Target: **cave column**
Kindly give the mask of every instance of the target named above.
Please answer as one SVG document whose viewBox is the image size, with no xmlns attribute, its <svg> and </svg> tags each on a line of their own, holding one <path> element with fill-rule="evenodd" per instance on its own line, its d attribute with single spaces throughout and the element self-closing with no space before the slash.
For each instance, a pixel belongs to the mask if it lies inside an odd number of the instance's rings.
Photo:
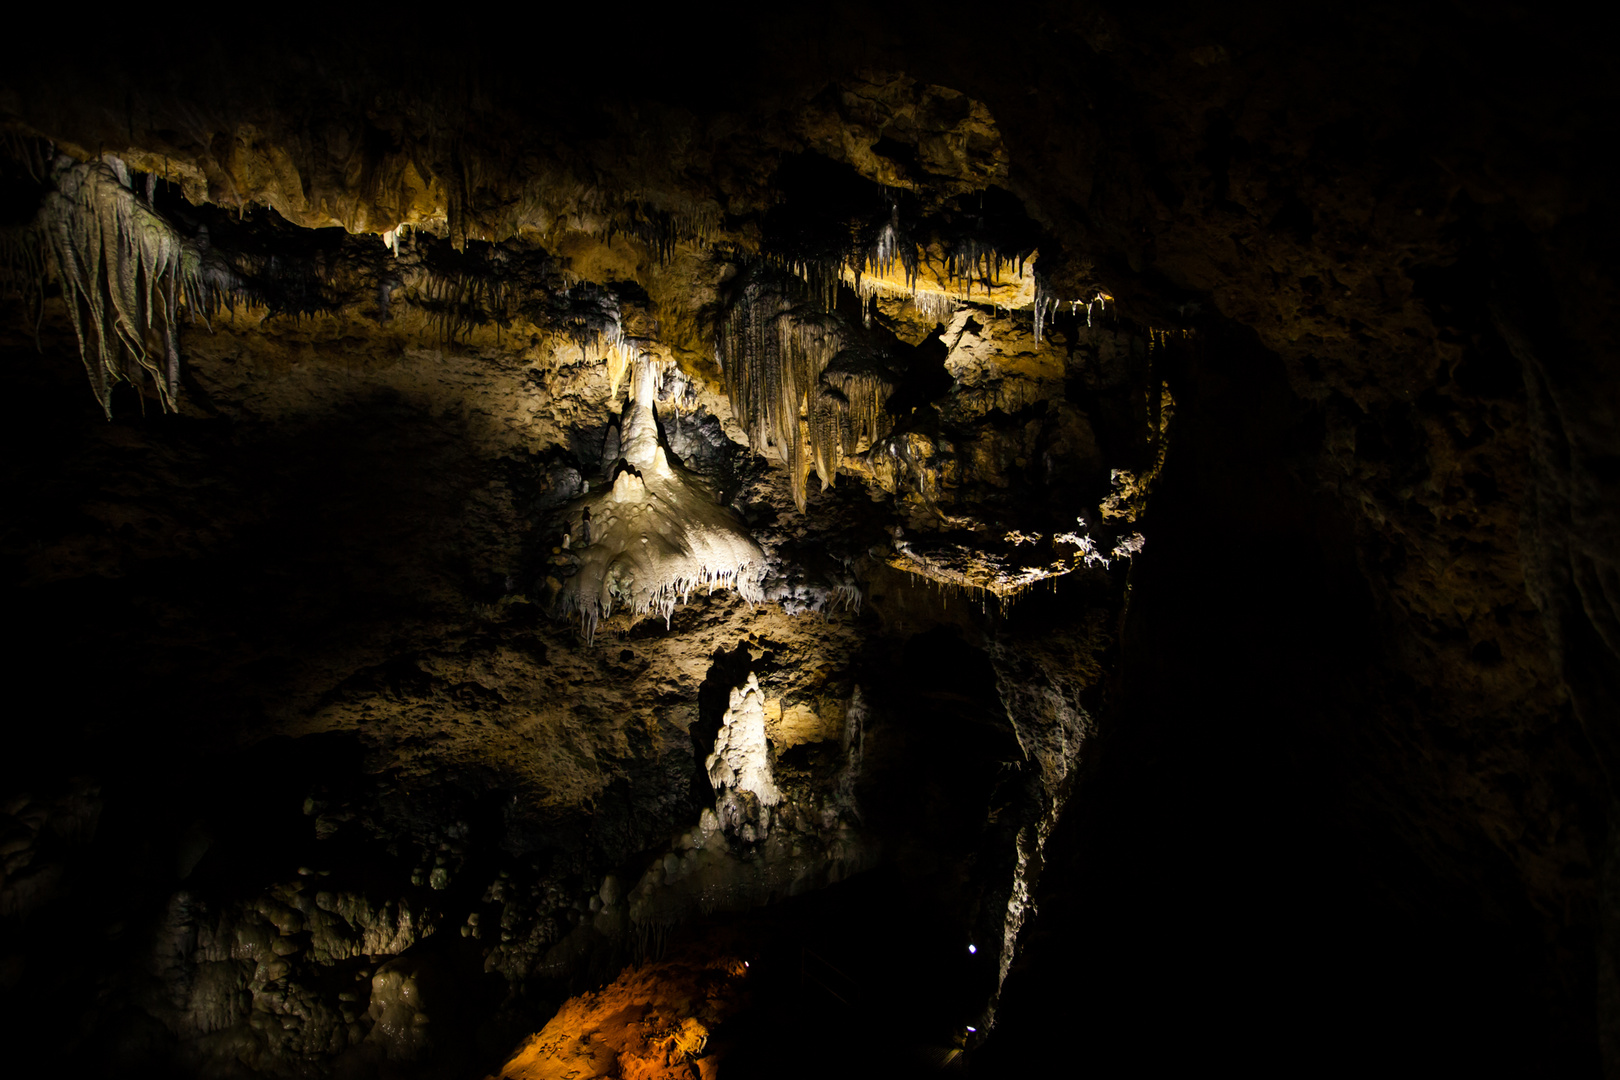
<svg viewBox="0 0 1620 1080">
<path fill-rule="evenodd" d="M 659 379 L 657 367 L 652 360 L 642 357 L 634 361 L 630 386 L 631 400 L 626 421 L 623 426 L 623 456 L 631 465 L 640 470 L 657 465 L 662 458 L 653 406 L 656 398 Z"/>
</svg>

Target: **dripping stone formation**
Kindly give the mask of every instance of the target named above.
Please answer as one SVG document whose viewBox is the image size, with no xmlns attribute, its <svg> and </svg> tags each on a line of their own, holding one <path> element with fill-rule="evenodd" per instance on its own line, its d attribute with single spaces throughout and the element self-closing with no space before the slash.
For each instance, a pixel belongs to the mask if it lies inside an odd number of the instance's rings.
<svg viewBox="0 0 1620 1080">
<path fill-rule="evenodd" d="M 1159 1075 L 1241 1063 L 1257 1073 L 1620 1076 L 1620 494 L 1609 129 L 1619 115 L 1591 27 L 1507 10 L 1141 11 L 1045 4 L 977 34 L 986 12 L 772 9 L 722 39 L 678 12 L 636 26 L 662 60 L 601 71 L 592 14 L 548 12 L 512 30 L 522 63 L 400 34 L 379 45 L 304 28 L 100 23 L 68 56 L 18 45 L 0 70 L 0 344 L 17 395 L 3 474 L 11 710 L 0 760 L 0 1007 L 14 1051 L 76 1076 L 428 1078 Z"/>
</svg>

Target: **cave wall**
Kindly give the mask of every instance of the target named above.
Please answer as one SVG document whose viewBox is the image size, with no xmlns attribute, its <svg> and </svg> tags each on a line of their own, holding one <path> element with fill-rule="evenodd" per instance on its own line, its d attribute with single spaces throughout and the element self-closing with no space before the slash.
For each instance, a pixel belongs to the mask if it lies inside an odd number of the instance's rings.
<svg viewBox="0 0 1620 1080">
<path fill-rule="evenodd" d="M 1591 26 L 1506 8 L 1332 12 L 1259 4 L 1224 10 L 1039 9 L 993 41 L 934 11 L 780 13 L 720 35 L 670 27 L 668 55 L 727 58 L 593 78 L 588 60 L 556 57 L 531 79 L 416 40 L 385 49 L 177 28 L 15 64 L 0 103 L 15 129 L 165 176 L 168 205 L 248 244 L 252 216 L 350 234 L 321 257 L 348 291 L 321 311 L 263 319 L 248 307 L 186 332 L 180 415 L 143 417 L 129 394 L 110 425 L 84 403 L 72 330 L 49 306 L 38 359 L 20 306 L 6 331 L 13 375 L 35 406 L 8 431 L 11 603 L 32 639 L 10 656 L 14 671 L 72 690 L 62 723 L 24 725 L 8 779 L 26 859 L 6 871 L 34 941 L 101 925 L 117 959 L 99 979 L 128 1020 L 95 1028 L 99 1054 L 163 1059 L 198 1033 L 257 1031 L 256 1059 L 222 1036 L 197 1062 L 322 1058 L 321 1037 L 383 1055 L 365 993 L 332 987 L 321 1030 L 285 1052 L 263 1033 L 276 951 L 252 935 L 302 895 L 361 935 L 426 920 L 454 940 L 482 942 L 455 902 L 497 920 L 515 974 L 604 910 L 603 873 L 633 876 L 699 809 L 705 681 L 740 644 L 773 700 L 778 766 L 826 789 L 856 684 L 892 717 L 891 769 L 904 774 L 916 703 L 901 672 L 915 635 L 951 626 L 987 664 L 1001 713 L 1038 782 L 1020 796 L 991 785 L 1020 824 L 988 828 L 984 859 L 1052 864 L 983 1069 L 1045 1060 L 1059 1018 L 1089 1008 L 1099 1062 L 1122 1059 L 1231 980 L 1269 983 L 1254 1001 L 1283 1017 L 1264 1059 L 1286 1069 L 1339 1042 L 1353 1066 L 1415 1039 L 1432 1061 L 1547 1075 L 1593 1074 L 1613 1016 L 1613 722 L 1617 691 L 1613 348 L 1608 85 Z M 770 212 L 795 154 L 932 206 L 1004 189 L 1044 240 L 1035 262 L 1057 317 L 1038 342 L 1027 297 L 1010 292 L 948 322 L 943 428 L 911 428 L 912 478 L 857 462 L 800 517 L 781 465 L 745 452 L 709 331 L 725 283 L 693 238 L 757 253 L 794 238 Z M 665 440 L 725 489 L 780 566 L 773 606 L 710 598 L 586 651 L 533 603 L 553 551 L 536 527 L 593 469 L 617 393 L 593 354 L 550 345 L 538 321 L 463 323 L 406 279 L 415 269 L 516 243 L 560 256 L 586 281 L 638 283 L 622 309 L 687 381 L 666 394 Z M 911 584 L 919 565 L 945 585 L 1008 566 L 1005 551 L 959 543 L 935 514 L 1043 528 L 1105 503 L 1112 469 L 1147 476 L 1163 462 L 1162 486 L 1131 515 L 1149 542 L 1135 569 L 1066 577 L 1007 611 Z M 244 1014 L 174 1019 L 136 979 L 156 929 L 208 921 L 248 942 L 227 959 L 193 942 L 177 965 L 243 964 Z M 953 842 L 889 807 L 885 842 L 952 911 L 1006 910 L 1009 874 L 965 890 L 927 876 Z M 497 1055 L 551 1003 L 488 992 L 444 1055 Z M 1217 1009 L 1164 1054 L 1179 1063 L 1249 1052 L 1243 1009 Z M 387 949 L 325 946 L 302 911 L 323 978 L 371 979 Z M 315 840 L 354 846 L 349 888 L 298 888 Z M 626 944 L 565 957 L 537 998 L 612 974 Z M 879 328 L 922 351 L 933 312 L 878 293 Z M 813 834 L 836 875 L 867 865 L 849 820 Z M 866 607 L 807 622 L 839 585 L 809 550 L 832 552 Z M 200 868 L 219 895 L 177 915 L 174 883 Z M 402 261 L 371 238 L 405 221 L 421 227 Z M 584 40 L 589 22 L 571 15 L 546 28 L 552 41 Z M 62 1031 L 68 984 L 34 998 Z M 85 945 L 62 979 L 81 978 L 102 948 Z M 11 994 L 27 989 L 28 959 L 7 962 Z M 101 898 L 131 879 L 127 911 Z M 1087 326 L 1098 292 L 1112 321 Z"/>
</svg>

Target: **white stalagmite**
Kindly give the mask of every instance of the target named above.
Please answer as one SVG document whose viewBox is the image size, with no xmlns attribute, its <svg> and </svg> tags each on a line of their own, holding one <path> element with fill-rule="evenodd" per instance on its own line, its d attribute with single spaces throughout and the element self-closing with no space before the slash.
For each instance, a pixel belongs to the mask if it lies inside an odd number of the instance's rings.
<svg viewBox="0 0 1620 1080">
<path fill-rule="evenodd" d="M 718 504 L 697 480 L 671 463 L 659 440 L 653 408 L 659 381 L 657 364 L 644 358 L 634 361 L 631 383 L 632 399 L 622 430 L 622 453 L 625 464 L 609 486 L 575 500 L 566 509 L 572 553 L 580 559 L 578 572 L 562 584 L 558 602 L 565 613 L 579 613 L 588 639 L 599 621 L 624 606 L 637 616 L 656 609 L 668 621 L 677 602 L 684 602 L 696 588 L 733 587 L 750 602 L 763 600 L 760 578 L 764 569 L 764 555 L 739 517 L 729 508 Z"/>
<path fill-rule="evenodd" d="M 706 769 L 717 796 L 717 811 L 721 823 L 729 830 L 740 829 L 748 815 L 745 803 L 737 797 L 741 792 L 752 795 L 761 809 L 759 820 L 762 833 L 768 826 L 768 808 L 780 804 L 782 796 L 774 781 L 765 723 L 764 696 L 755 674 L 750 673 L 747 682 L 730 692 L 730 704 L 716 738 L 714 749 L 706 761 Z"/>
</svg>

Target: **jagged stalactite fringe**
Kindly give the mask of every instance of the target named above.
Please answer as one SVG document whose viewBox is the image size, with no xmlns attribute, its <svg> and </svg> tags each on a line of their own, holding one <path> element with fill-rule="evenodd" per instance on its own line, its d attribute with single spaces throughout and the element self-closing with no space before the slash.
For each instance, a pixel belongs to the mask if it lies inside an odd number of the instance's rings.
<svg viewBox="0 0 1620 1080">
<path fill-rule="evenodd" d="M 136 194 L 122 162 L 112 158 L 78 165 L 58 163 L 54 190 L 46 198 L 38 219 L 50 265 L 59 280 L 94 394 L 110 418 L 112 389 L 116 383 L 144 372 L 151 377 L 163 408 L 174 409 L 178 378 L 177 322 L 182 296 L 197 296 L 202 288 L 195 249 L 189 249 L 171 225 Z M 153 332 L 162 339 L 156 356 L 148 339 Z"/>
</svg>

